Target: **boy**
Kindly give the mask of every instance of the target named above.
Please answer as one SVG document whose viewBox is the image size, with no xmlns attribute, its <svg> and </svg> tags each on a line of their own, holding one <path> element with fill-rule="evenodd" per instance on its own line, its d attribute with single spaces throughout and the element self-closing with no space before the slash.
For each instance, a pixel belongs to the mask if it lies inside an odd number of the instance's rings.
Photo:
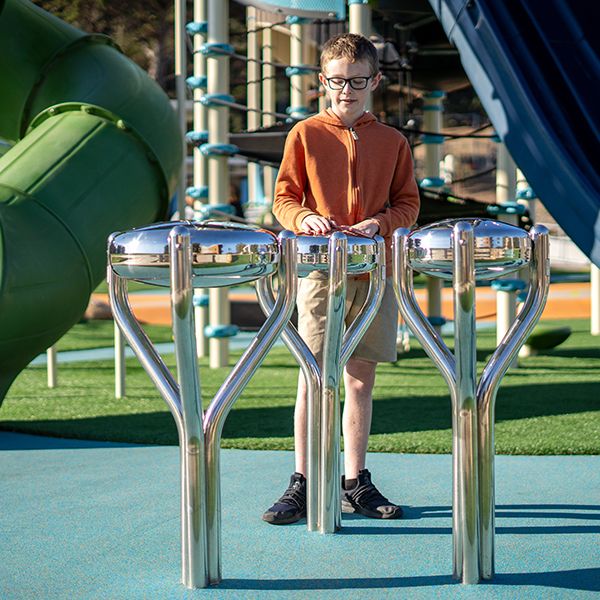
<svg viewBox="0 0 600 600">
<path fill-rule="evenodd" d="M 378 122 L 365 108 L 370 93 L 380 82 L 377 50 L 367 38 L 355 34 L 342 34 L 332 38 L 323 46 L 319 78 L 331 102 L 331 108 L 297 124 L 288 135 L 276 186 L 273 212 L 283 227 L 300 233 L 322 235 L 339 226 L 351 226 L 353 230 L 372 237 L 378 233 L 385 238 L 388 270 L 389 275 L 391 235 L 396 228 L 413 226 L 418 215 L 419 199 L 408 142 L 399 132 Z M 380 310 L 346 366 L 344 374 L 345 396 L 343 423 L 345 476 L 342 480 L 342 508 L 344 512 L 358 512 L 372 518 L 401 518 L 402 509 L 388 500 L 375 488 L 365 464 L 367 446 L 371 423 L 372 397 L 377 362 L 396 361 L 397 308 L 392 285 L 389 278 Z M 293 523 L 306 515 L 306 384 L 300 372 L 294 420 L 296 470 L 284 495 L 264 513 L 263 520 L 273 524 Z M 298 301 L 299 333 L 321 364 L 328 283 L 326 275 L 314 273 L 299 282 Z M 360 309 L 367 295 L 368 281 L 349 277 L 347 284 L 346 316 Z"/>
</svg>

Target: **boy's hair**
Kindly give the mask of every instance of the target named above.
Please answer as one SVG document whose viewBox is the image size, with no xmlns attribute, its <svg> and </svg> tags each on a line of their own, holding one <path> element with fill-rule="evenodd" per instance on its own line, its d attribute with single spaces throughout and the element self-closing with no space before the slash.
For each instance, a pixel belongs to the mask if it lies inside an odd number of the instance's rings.
<svg viewBox="0 0 600 600">
<path fill-rule="evenodd" d="M 371 69 L 373 75 L 379 72 L 379 64 L 378 53 L 375 47 L 371 41 L 362 35 L 350 33 L 343 33 L 335 36 L 326 41 L 322 49 L 320 59 L 320 67 L 323 72 L 328 62 L 339 59 L 344 58 L 352 63 L 363 60 L 367 61 Z"/>
</svg>

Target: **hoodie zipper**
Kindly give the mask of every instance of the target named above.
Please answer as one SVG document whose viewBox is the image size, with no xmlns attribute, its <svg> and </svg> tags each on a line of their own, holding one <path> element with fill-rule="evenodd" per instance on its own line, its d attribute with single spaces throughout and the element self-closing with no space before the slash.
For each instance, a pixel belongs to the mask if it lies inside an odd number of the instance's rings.
<svg viewBox="0 0 600 600">
<path fill-rule="evenodd" d="M 358 182 L 358 154 L 357 143 L 359 138 L 354 128 L 352 126 L 348 128 L 351 138 L 350 144 L 351 146 L 350 170 L 351 174 L 352 198 L 352 213 L 355 219 L 358 210 L 359 202 L 359 191 L 360 193 Z"/>
</svg>

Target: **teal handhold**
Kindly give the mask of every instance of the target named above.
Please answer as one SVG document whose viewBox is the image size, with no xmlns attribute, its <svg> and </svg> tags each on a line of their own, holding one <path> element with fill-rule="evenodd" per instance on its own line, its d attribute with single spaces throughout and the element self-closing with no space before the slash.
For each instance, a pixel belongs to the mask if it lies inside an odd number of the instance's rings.
<svg viewBox="0 0 600 600">
<path fill-rule="evenodd" d="M 187 86 L 191 89 L 207 89 L 207 76 L 191 76 L 186 78 L 186 82 Z"/>
<path fill-rule="evenodd" d="M 524 290 L 527 286 L 526 282 L 522 280 L 518 279 L 498 279 L 491 282 L 492 289 L 496 291 L 507 292 L 520 292 Z"/>
<path fill-rule="evenodd" d="M 188 195 L 194 199 L 199 200 L 208 198 L 208 186 L 191 186 L 186 189 L 186 195 Z"/>
<path fill-rule="evenodd" d="M 312 23 L 312 20 L 308 18 L 294 15 L 288 15 L 285 19 L 286 24 L 290 25 L 297 24 L 303 25 L 304 24 L 308 24 Z"/>
<path fill-rule="evenodd" d="M 427 144 L 435 144 L 439 145 L 444 143 L 445 139 L 444 135 L 424 134 L 421 139 L 422 143 Z"/>
<path fill-rule="evenodd" d="M 218 217 L 222 216 L 217 213 L 225 213 L 231 215 L 235 215 L 235 208 L 230 204 L 206 204 L 197 209 L 198 215 L 203 220 Z"/>
<path fill-rule="evenodd" d="M 534 191 L 531 187 L 526 187 L 517 190 L 516 195 L 517 199 L 529 200 L 533 200 L 537 198 L 537 196 Z"/>
<path fill-rule="evenodd" d="M 194 295 L 193 298 L 193 306 L 196 307 L 206 308 L 209 304 L 209 296 L 206 294 L 200 294 L 198 295 Z"/>
<path fill-rule="evenodd" d="M 235 325 L 210 325 L 206 326 L 204 331 L 207 338 L 227 338 L 236 336 L 239 332 L 239 328 Z"/>
<path fill-rule="evenodd" d="M 199 145 L 208 142 L 208 131 L 188 131 L 186 134 L 186 140 L 190 143 L 195 145 Z"/>
<path fill-rule="evenodd" d="M 200 102 L 204 105 L 208 107 L 212 107 L 216 106 L 223 105 L 223 102 L 231 103 L 235 102 L 235 98 L 229 94 L 205 94 L 200 98 Z"/>
<path fill-rule="evenodd" d="M 205 21 L 200 21 L 198 22 L 188 22 L 186 25 L 186 30 L 189 35 L 206 34 L 208 31 L 208 23 Z"/>
<path fill-rule="evenodd" d="M 205 156 L 232 156 L 238 153 L 239 149 L 236 145 L 232 144 L 220 143 L 207 143 L 200 146 L 200 152 Z"/>
<path fill-rule="evenodd" d="M 297 75 L 310 75 L 315 72 L 315 68 L 307 65 L 298 65 L 296 66 L 290 66 L 285 68 L 285 73 L 287 77 L 291 77 Z"/>
<path fill-rule="evenodd" d="M 286 113 L 292 115 L 290 114 L 308 115 L 310 111 L 307 107 L 303 106 L 299 106 L 295 107 L 289 107 L 286 109 Z"/>
<path fill-rule="evenodd" d="M 526 213 L 526 208 L 524 205 L 514 202 L 508 202 L 501 204 L 493 204 L 486 207 L 487 212 L 493 215 L 507 214 L 514 215 L 522 215 Z"/>
<path fill-rule="evenodd" d="M 447 320 L 443 317 L 439 316 L 431 316 L 427 317 L 427 319 L 432 326 L 435 327 L 441 327 L 446 324 Z"/>
<path fill-rule="evenodd" d="M 200 52 L 206 56 L 216 56 L 231 55 L 236 51 L 232 45 L 225 43 L 204 43 L 200 48 Z"/>
<path fill-rule="evenodd" d="M 419 182 L 420 187 L 422 188 L 437 187 L 442 187 L 445 183 L 444 179 L 439 177 L 426 177 Z"/>
</svg>

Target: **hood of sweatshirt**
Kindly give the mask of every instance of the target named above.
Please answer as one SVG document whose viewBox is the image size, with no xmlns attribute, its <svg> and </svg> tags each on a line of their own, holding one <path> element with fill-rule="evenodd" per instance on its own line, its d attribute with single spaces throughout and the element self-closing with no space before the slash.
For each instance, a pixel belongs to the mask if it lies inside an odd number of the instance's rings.
<svg viewBox="0 0 600 600">
<path fill-rule="evenodd" d="M 328 125 L 345 129 L 349 129 L 332 110 L 331 108 L 324 109 L 312 118 Z M 361 117 L 353 124 L 352 129 L 358 129 L 378 121 L 372 113 L 365 111 Z"/>
</svg>

